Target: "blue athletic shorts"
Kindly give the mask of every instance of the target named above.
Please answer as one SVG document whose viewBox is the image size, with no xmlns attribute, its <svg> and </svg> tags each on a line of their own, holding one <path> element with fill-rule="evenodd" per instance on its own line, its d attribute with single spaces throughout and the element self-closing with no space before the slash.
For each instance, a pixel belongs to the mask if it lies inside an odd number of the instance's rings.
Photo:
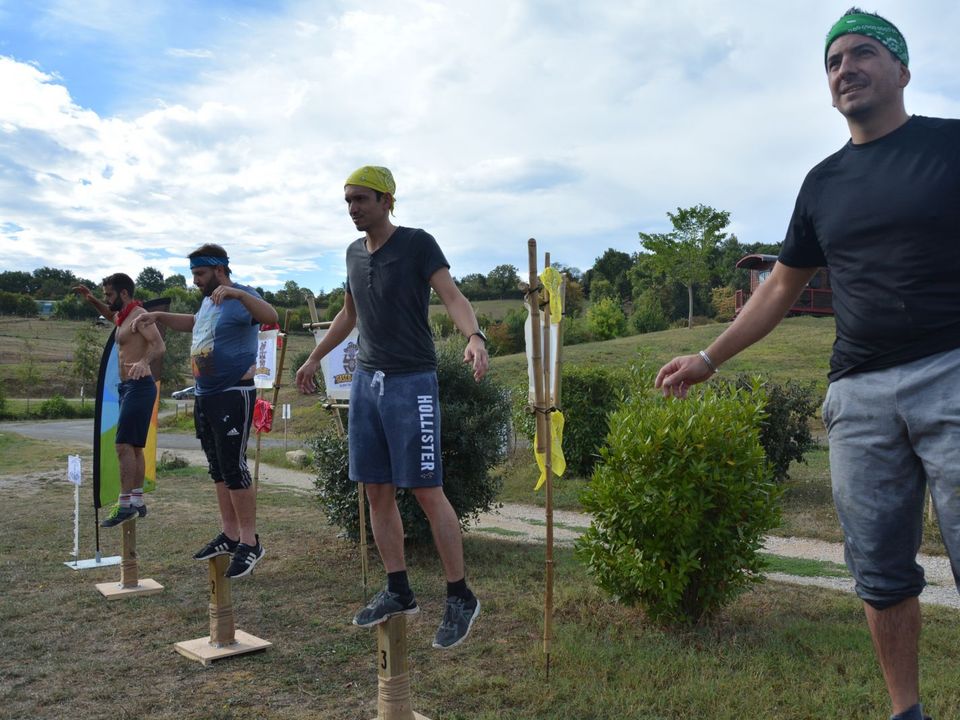
<svg viewBox="0 0 960 720">
<path fill-rule="evenodd" d="M 224 482 L 227 489 L 236 490 L 252 487 L 252 479 L 246 462 L 246 450 L 256 397 L 256 390 L 252 379 L 238 382 L 236 386 L 211 395 L 197 395 L 194 406 L 195 431 L 208 462 L 208 471 L 214 482 Z"/>
<path fill-rule="evenodd" d="M 925 584 L 923 569 L 915 560 L 922 540 L 925 487 L 929 486 L 942 536 L 951 561 L 955 581 L 960 589 L 960 381 L 960 349 L 941 353 L 895 367 L 843 377 L 830 385 L 821 413 L 828 431 L 831 475 L 835 503 L 845 538 L 845 556 L 860 598 L 879 610 L 920 594 Z"/>
<path fill-rule="evenodd" d="M 155 381 L 152 377 L 149 376 L 135 380 L 126 380 L 118 383 L 119 409 L 115 444 L 128 444 L 134 447 L 141 448 L 145 447 L 158 391 Z"/>
<path fill-rule="evenodd" d="M 348 421 L 349 451 L 349 475 L 352 481 L 375 484 L 390 484 L 404 488 L 437 487 L 442 485 L 442 467 L 440 451 L 440 419 L 437 375 L 434 371 L 385 375 L 381 371 L 372 372 L 358 368 L 352 379 Z"/>
</svg>

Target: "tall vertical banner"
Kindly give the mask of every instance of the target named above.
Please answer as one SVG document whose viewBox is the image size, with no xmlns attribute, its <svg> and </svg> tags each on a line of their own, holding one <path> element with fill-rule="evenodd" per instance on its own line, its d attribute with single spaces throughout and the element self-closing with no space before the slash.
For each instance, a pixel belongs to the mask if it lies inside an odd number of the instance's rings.
<svg viewBox="0 0 960 720">
<path fill-rule="evenodd" d="M 94 421 L 93 484 L 94 508 L 114 505 L 120 490 L 120 470 L 115 448 L 116 433 L 119 416 L 118 386 L 120 382 L 118 347 L 116 343 L 116 328 L 114 328 L 107 341 L 101 358 L 98 379 Z M 154 491 L 156 484 L 156 459 L 159 403 L 160 397 L 160 377 L 163 366 L 163 356 L 151 362 L 151 371 L 158 389 L 144 453 L 145 465 L 144 492 Z M 144 308 L 149 311 L 168 311 L 170 303 L 169 298 L 158 298 L 144 302 Z M 163 335 L 165 327 L 158 325 L 158 329 Z"/>
<path fill-rule="evenodd" d="M 325 385 L 327 399 L 337 401 L 349 401 L 352 379 L 357 367 L 357 357 L 359 352 L 358 339 L 358 331 L 355 327 L 345 340 L 327 354 L 321 361 L 321 371 Z M 327 332 L 327 328 L 314 328 L 315 343 L 318 344 Z"/>
</svg>

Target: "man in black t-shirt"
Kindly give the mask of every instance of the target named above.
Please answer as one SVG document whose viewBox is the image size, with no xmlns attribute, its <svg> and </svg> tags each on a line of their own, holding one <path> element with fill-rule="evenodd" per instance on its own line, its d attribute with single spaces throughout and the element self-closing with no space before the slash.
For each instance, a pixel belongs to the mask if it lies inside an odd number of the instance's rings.
<svg viewBox="0 0 960 720">
<path fill-rule="evenodd" d="M 722 363 L 766 335 L 776 326 L 819 266 L 830 266 L 837 334 L 822 415 L 828 430 L 834 499 L 845 537 L 845 557 L 857 584 L 896 720 L 923 720 L 919 697 L 918 642 L 920 630 L 919 595 L 925 583 L 916 555 L 921 542 L 924 489 L 929 485 L 944 540 L 960 587 L 960 345 L 960 120 L 908 116 L 902 94 L 910 79 L 906 43 L 897 28 L 881 17 L 852 8 L 830 29 L 825 48 L 825 65 L 833 104 L 847 120 L 851 141 L 811 170 L 802 185 L 777 265 L 732 325 L 703 352 L 675 358 L 661 368 L 654 383 L 666 394 L 684 398 L 690 385 L 707 380 Z"/>
<path fill-rule="evenodd" d="M 387 587 L 356 613 L 352 623 L 367 628 L 398 614 L 414 614 L 420 611 L 408 581 L 404 557 L 402 523 L 396 501 L 396 487 L 410 488 L 427 516 L 447 579 L 447 597 L 443 619 L 432 646 L 446 650 L 462 643 L 480 612 L 479 601 L 466 584 L 459 520 L 443 491 L 440 449 L 440 420 L 434 342 L 428 320 L 429 292 L 435 290 L 459 330 L 469 338 L 463 359 L 472 365 L 477 382 L 486 374 L 488 359 L 484 338 L 471 306 L 453 282 L 446 259 L 433 237 L 422 230 L 394 226 L 391 221 L 396 185 L 388 168 L 366 166 L 353 173 L 345 182 L 345 199 L 356 228 L 366 234 L 348 246 L 345 302 L 328 331 L 296 375 L 301 392 L 314 392 L 314 377 L 322 357 L 342 342 L 356 325 L 359 332 L 358 368 L 352 380 L 348 426 L 350 478 L 363 484 L 371 509 L 371 523 L 387 576 Z"/>
</svg>

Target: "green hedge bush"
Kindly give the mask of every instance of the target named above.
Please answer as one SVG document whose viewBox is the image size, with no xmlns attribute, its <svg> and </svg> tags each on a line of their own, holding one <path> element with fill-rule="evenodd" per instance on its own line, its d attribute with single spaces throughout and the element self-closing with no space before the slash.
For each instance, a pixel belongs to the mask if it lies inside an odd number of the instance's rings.
<svg viewBox="0 0 960 720">
<path fill-rule="evenodd" d="M 609 435 L 590 485 L 581 496 L 584 507 L 593 515 L 592 524 L 577 543 L 577 553 L 601 588 L 628 605 L 640 605 L 654 622 L 693 623 L 724 606 L 752 583 L 760 580 L 763 562 L 758 554 L 765 533 L 778 524 L 780 488 L 774 482 L 758 437 L 764 416 L 764 393 L 758 383 L 750 393 L 736 388 L 695 387 L 686 401 L 663 398 L 651 391 L 653 378 L 648 372 L 636 371 L 631 393 L 610 419 Z"/>
<path fill-rule="evenodd" d="M 589 478 L 600 456 L 600 449 L 604 444 L 607 432 L 609 414 L 615 410 L 630 382 L 628 371 L 597 366 L 579 366 L 569 365 L 562 368 L 561 404 L 565 420 L 562 446 L 569 476 Z M 514 426 L 518 433 L 524 435 L 532 443 L 534 439 L 535 429 L 534 416 L 527 411 L 528 391 L 526 378 L 524 385 L 514 392 Z"/>
<path fill-rule="evenodd" d="M 774 481 L 780 483 L 789 479 L 789 466 L 794 461 L 805 462 L 805 454 L 818 445 L 811 433 L 809 421 L 814 418 L 821 402 L 814 390 L 814 383 L 803 384 L 792 380 L 783 385 L 767 380 L 760 380 L 761 387 L 765 400 L 765 416 L 760 425 L 760 441 L 772 470 Z M 728 390 L 733 387 L 751 394 L 758 380 L 741 373 L 728 380 L 718 376 L 712 381 L 727 386 Z"/>
<path fill-rule="evenodd" d="M 460 339 L 441 342 L 437 345 L 441 433 L 441 454 L 444 471 L 444 490 L 464 530 L 481 513 L 493 508 L 503 481 L 489 471 L 504 458 L 509 430 L 510 410 L 508 395 L 503 387 L 487 378 L 480 383 L 473 381 L 472 368 L 462 362 L 464 342 Z M 321 434 L 311 442 L 317 476 L 315 483 L 318 499 L 330 522 L 343 529 L 354 541 L 359 538 L 358 486 L 348 478 L 348 449 L 346 440 L 329 431 Z M 430 527 L 412 492 L 398 490 L 398 504 L 407 540 L 415 543 L 432 542 Z"/>
</svg>

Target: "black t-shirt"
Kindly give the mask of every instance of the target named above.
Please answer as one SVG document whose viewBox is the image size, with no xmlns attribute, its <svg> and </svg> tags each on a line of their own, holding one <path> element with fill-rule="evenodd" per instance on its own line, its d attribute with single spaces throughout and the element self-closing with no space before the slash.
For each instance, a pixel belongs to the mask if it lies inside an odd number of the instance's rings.
<svg viewBox="0 0 960 720">
<path fill-rule="evenodd" d="M 436 370 L 436 356 L 433 337 L 428 319 L 430 289 L 429 278 L 440 268 L 449 266 L 435 239 L 423 230 L 398 227 L 385 244 L 372 254 L 366 250 L 365 238 L 359 238 L 348 247 L 346 255 L 347 271 L 346 291 L 352 295 L 356 307 L 359 338 L 358 363 L 368 371 L 382 370 L 385 374 Z"/>
<path fill-rule="evenodd" d="M 855 145 L 850 142 L 811 170 L 802 185 L 779 258 L 783 264 L 798 268 L 829 266 L 837 331 L 831 361 L 830 380 L 854 373 L 894 366 L 960 346 L 960 120 L 915 116 L 895 131 L 870 143 Z"/>
</svg>

